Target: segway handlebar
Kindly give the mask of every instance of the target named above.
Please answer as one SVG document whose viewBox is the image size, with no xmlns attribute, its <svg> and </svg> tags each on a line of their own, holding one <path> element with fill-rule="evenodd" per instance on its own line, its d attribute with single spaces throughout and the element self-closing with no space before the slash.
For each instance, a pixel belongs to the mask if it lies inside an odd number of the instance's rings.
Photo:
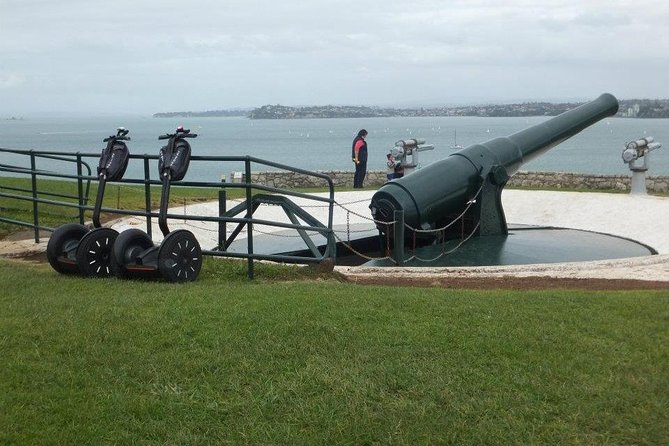
<svg viewBox="0 0 669 446">
<path fill-rule="evenodd" d="M 178 127 L 175 133 L 171 134 L 160 135 L 157 139 L 161 140 L 173 138 L 179 139 L 184 138 L 193 138 L 197 137 L 197 134 L 191 133 L 190 134 L 190 129 L 184 129 L 182 126 Z"/>
<path fill-rule="evenodd" d="M 104 139 L 103 138 L 103 142 L 107 142 L 113 140 L 124 140 L 128 141 L 132 139 L 127 135 L 129 132 L 129 130 L 124 128 L 125 127 L 119 127 L 117 130 L 117 135 L 112 135 Z"/>
</svg>

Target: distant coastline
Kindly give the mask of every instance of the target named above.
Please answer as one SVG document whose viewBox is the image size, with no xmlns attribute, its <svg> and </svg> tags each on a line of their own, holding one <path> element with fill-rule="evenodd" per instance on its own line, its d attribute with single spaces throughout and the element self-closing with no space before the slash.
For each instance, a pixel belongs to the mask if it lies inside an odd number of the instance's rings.
<svg viewBox="0 0 669 446">
<path fill-rule="evenodd" d="M 477 105 L 442 107 L 397 108 L 362 106 L 303 106 L 299 107 L 278 105 L 265 105 L 259 108 L 249 109 L 218 110 L 198 112 L 172 112 L 154 113 L 153 118 L 196 117 L 247 117 L 251 119 L 313 119 L 346 118 L 398 117 L 474 116 L 479 117 L 509 117 L 554 116 L 577 106 L 582 103 L 563 103 L 529 102 L 527 103 Z M 669 99 L 631 99 L 629 100 L 620 100 L 620 110 L 615 116 L 625 118 L 669 118 Z"/>
<path fill-rule="evenodd" d="M 195 112 L 191 111 L 171 112 L 164 112 L 152 114 L 154 118 L 195 117 L 233 117 L 238 116 L 245 117 L 249 115 L 251 109 L 242 109 L 238 110 L 221 110 L 205 111 Z"/>
</svg>

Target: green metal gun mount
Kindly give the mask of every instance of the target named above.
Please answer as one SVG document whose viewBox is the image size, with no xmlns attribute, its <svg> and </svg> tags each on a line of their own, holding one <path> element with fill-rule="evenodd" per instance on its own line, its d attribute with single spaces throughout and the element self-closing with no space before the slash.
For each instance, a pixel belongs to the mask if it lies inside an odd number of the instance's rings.
<svg viewBox="0 0 669 446">
<path fill-rule="evenodd" d="M 500 194 L 509 179 L 521 166 L 604 118 L 615 114 L 618 110 L 618 100 L 610 94 L 603 94 L 598 98 L 543 122 L 508 136 L 469 146 L 402 178 L 386 183 L 373 195 L 370 206 L 372 215 L 381 234 L 393 238 L 393 234 L 404 234 L 405 242 L 409 239 L 423 238 L 423 244 L 431 243 L 437 236 L 419 232 L 446 226 L 468 209 L 461 225 L 452 228 L 453 234 L 440 234 L 440 238 L 455 238 L 456 234 L 469 233 L 480 236 L 509 234 Z M 411 229 L 396 233 L 391 222 L 395 221 L 396 211 L 402 211 L 405 226 Z"/>
</svg>

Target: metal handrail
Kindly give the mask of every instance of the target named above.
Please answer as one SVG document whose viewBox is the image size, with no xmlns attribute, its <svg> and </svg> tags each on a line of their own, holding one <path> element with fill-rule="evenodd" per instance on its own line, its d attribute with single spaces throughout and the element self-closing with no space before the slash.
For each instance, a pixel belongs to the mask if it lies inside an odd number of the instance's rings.
<svg viewBox="0 0 669 446">
<path fill-rule="evenodd" d="M 328 256 L 335 257 L 333 224 L 334 192 L 334 183 L 328 175 L 250 156 L 191 156 L 191 162 L 244 162 L 244 179 L 241 183 L 196 181 L 179 181 L 177 185 L 187 187 L 214 188 L 224 191 L 228 189 L 245 189 L 246 195 L 247 211 L 245 217 L 228 217 L 220 215 L 215 217 L 175 215 L 169 213 L 166 218 L 219 223 L 219 232 L 222 224 L 230 222 L 247 226 L 248 253 L 243 253 L 212 250 L 203 250 L 204 254 L 237 258 L 246 258 L 248 262 L 248 277 L 253 278 L 253 260 L 271 260 L 298 263 L 310 263 L 322 261 Z M 33 203 L 33 223 L 22 222 L 0 216 L 0 222 L 35 228 L 35 242 L 39 242 L 39 230 L 54 231 L 39 224 L 39 204 L 46 204 L 78 209 L 82 225 L 85 211 L 90 211 L 95 208 L 87 203 L 90 189 L 90 182 L 98 178 L 91 176 L 91 167 L 82 159 L 99 157 L 99 153 L 63 152 L 8 149 L 0 148 L 0 154 L 4 152 L 30 157 L 31 168 L 4 164 L 0 164 L 0 171 L 29 176 L 32 180 L 32 187 L 26 188 L 0 185 L 0 197 L 16 200 L 29 201 Z M 328 220 L 325 227 L 300 224 L 278 222 L 254 218 L 251 211 L 254 190 L 278 194 L 321 202 L 328 205 Z M 316 232 L 325 236 L 328 244 L 322 257 L 312 257 L 268 254 L 258 254 L 253 251 L 253 224 L 303 231 Z M 322 179 L 327 185 L 329 192 L 328 197 L 316 196 L 293 190 L 265 185 L 251 182 L 252 166 L 255 164 Z M 132 210 L 109 208 L 101 208 L 102 212 L 127 216 L 146 217 L 147 231 L 151 237 L 151 220 L 158 217 L 158 213 L 151 211 L 151 186 L 161 185 L 160 181 L 151 179 L 149 161 L 158 159 L 158 155 L 132 154 L 130 158 L 144 162 L 144 178 L 130 178 L 117 181 L 123 184 L 145 186 L 145 208 L 141 210 Z M 37 190 L 37 177 L 57 178 L 68 180 L 76 180 L 78 187 L 77 195 L 68 195 Z M 77 171 L 75 175 L 37 168 L 35 160 L 43 158 L 76 163 Z M 54 198 L 74 199 L 78 202 L 61 201 Z M 23 194 L 2 192 L 1 189 L 16 192 L 27 192 Z M 87 185 L 84 192 L 83 184 L 85 181 Z"/>
<path fill-rule="evenodd" d="M 0 186 L 1 189 L 17 192 L 24 192 L 31 195 L 23 195 L 0 193 L 0 196 L 11 199 L 32 201 L 32 213 L 33 219 L 32 223 L 22 222 L 0 216 L 0 221 L 11 224 L 16 224 L 33 228 L 35 241 L 39 243 L 39 231 L 45 229 L 39 222 L 39 216 L 38 203 L 43 200 L 40 196 L 47 196 L 63 198 L 77 199 L 80 205 L 87 205 L 90 191 L 90 179 L 86 180 L 86 184 L 84 189 L 82 174 L 84 169 L 87 171 L 89 178 L 92 171 L 89 164 L 83 161 L 80 153 L 68 153 L 0 148 L 0 154 L 4 153 L 28 156 L 30 167 L 12 165 L 8 164 L 0 164 L 0 172 L 6 172 L 21 175 L 29 175 L 31 179 L 31 188 L 21 188 L 9 186 Z M 56 194 L 48 191 L 39 190 L 37 186 L 37 178 L 46 176 L 76 179 L 77 183 L 77 195 Z M 74 163 L 77 172 L 77 176 L 62 174 L 53 171 L 36 168 L 39 159 L 62 161 L 68 163 Z M 84 224 L 84 213 L 80 209 L 79 214 L 80 223 Z"/>
</svg>

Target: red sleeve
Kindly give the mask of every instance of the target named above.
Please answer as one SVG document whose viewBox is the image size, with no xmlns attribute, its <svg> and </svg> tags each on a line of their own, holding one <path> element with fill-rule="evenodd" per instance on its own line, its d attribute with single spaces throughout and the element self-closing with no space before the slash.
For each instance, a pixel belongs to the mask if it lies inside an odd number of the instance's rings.
<svg viewBox="0 0 669 446">
<path fill-rule="evenodd" d="M 358 140 L 355 145 L 354 148 L 354 150 L 356 157 L 359 153 L 359 151 L 362 146 L 364 143 L 364 141 L 362 140 Z"/>
</svg>

